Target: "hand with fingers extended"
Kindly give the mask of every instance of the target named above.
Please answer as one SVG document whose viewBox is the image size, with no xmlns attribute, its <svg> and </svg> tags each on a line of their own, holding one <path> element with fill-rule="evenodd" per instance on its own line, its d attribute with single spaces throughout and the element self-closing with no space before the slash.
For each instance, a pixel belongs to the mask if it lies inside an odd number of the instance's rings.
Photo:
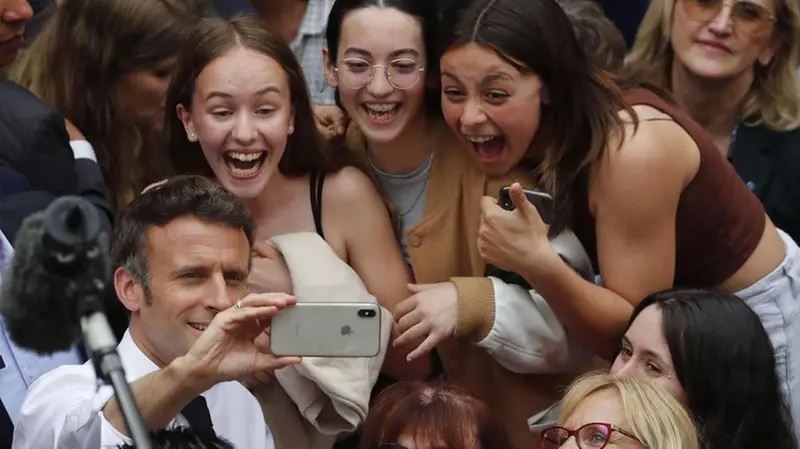
<svg viewBox="0 0 800 449">
<path fill-rule="evenodd" d="M 527 199 L 520 184 L 515 182 L 510 189 L 510 197 L 515 206 L 515 210 L 509 211 L 504 209 L 499 206 L 494 198 L 484 197 L 481 204 L 481 219 L 477 244 L 480 255 L 487 264 L 493 265 L 498 268 L 516 273 L 521 273 L 532 266 L 536 266 L 536 262 L 539 257 L 552 249 L 548 235 L 548 227 L 544 222 L 535 206 Z"/>
<path fill-rule="evenodd" d="M 221 312 L 216 315 L 209 325 L 182 359 L 184 364 L 189 366 L 193 374 L 207 380 L 212 384 L 225 381 L 245 379 L 255 373 L 268 372 L 301 362 L 299 357 L 276 357 L 262 348 L 263 341 L 259 340 L 270 324 L 272 318 L 281 310 L 296 304 L 296 299 L 283 293 L 268 293 L 266 294 L 250 294 L 238 301 L 235 306 Z"/>
<path fill-rule="evenodd" d="M 281 253 L 273 246 L 267 242 L 257 241 L 253 247 L 253 255 L 251 272 L 248 277 L 248 285 L 249 291 L 256 293 L 278 293 L 276 292 L 291 294 L 293 291 L 293 285 L 288 267 Z"/>
<path fill-rule="evenodd" d="M 409 284 L 409 289 L 413 295 L 397 305 L 394 312 L 397 330 L 401 335 L 394 340 L 394 346 L 399 347 L 408 344 L 415 344 L 416 348 L 408 354 L 407 360 L 411 361 L 430 352 L 441 342 L 454 336 L 458 317 L 458 293 L 454 284 L 450 282 L 445 282 L 434 284 Z"/>
</svg>

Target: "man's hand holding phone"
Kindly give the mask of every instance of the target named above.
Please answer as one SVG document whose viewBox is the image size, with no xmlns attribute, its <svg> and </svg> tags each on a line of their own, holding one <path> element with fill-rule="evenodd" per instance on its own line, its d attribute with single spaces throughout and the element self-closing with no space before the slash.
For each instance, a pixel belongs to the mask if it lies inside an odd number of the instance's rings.
<svg viewBox="0 0 800 449">
<path fill-rule="evenodd" d="M 234 306 L 218 313 L 185 355 L 180 358 L 180 365 L 191 372 L 193 378 L 210 386 L 223 381 L 239 380 L 260 372 L 273 372 L 277 369 L 298 363 L 302 360 L 297 357 L 277 357 L 259 347 L 257 340 L 268 328 L 273 317 L 280 311 L 296 305 L 296 299 L 283 293 L 271 293 L 267 294 L 249 294 L 236 302 Z"/>
</svg>

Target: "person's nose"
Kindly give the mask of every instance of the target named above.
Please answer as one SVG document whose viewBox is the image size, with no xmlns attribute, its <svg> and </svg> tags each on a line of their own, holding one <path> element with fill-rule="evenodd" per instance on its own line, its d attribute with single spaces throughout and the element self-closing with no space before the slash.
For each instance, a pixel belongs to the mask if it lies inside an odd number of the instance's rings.
<svg viewBox="0 0 800 449">
<path fill-rule="evenodd" d="M 731 3 L 725 2 L 716 17 L 709 23 L 708 28 L 715 36 L 726 36 L 732 33 L 733 23 L 732 13 L 733 9 L 733 4 Z"/>
<path fill-rule="evenodd" d="M 617 360 L 612 366 L 611 371 L 611 375 L 616 378 L 633 377 L 637 377 L 638 370 L 637 365 L 633 357 L 631 357 L 624 361 Z"/>
<path fill-rule="evenodd" d="M 229 284 L 222 273 L 214 273 L 209 279 L 207 288 L 205 293 L 206 297 L 205 307 L 212 309 L 217 312 L 225 310 L 231 307 L 238 298 L 232 298 Z"/>
<path fill-rule="evenodd" d="M 578 445 L 577 441 L 575 436 L 571 436 L 558 448 L 561 449 L 582 449 Z"/>
<path fill-rule="evenodd" d="M 389 81 L 388 76 L 387 67 L 380 65 L 376 65 L 372 67 L 372 74 L 371 78 L 368 82 L 366 88 L 367 92 L 373 96 L 379 98 L 389 96 L 394 90 L 394 88 Z"/>
<path fill-rule="evenodd" d="M 34 12 L 28 0 L 11 0 L 10 4 L 2 11 L 0 11 L 2 14 L 0 21 L 19 26 L 33 17 Z"/>
<path fill-rule="evenodd" d="M 459 119 L 461 124 L 466 127 L 471 127 L 479 125 L 486 121 L 486 115 L 477 100 L 473 99 L 467 99 Z"/>
<path fill-rule="evenodd" d="M 247 146 L 256 140 L 258 133 L 254 121 L 251 115 L 247 113 L 239 113 L 235 118 L 233 133 L 233 137 L 238 145 Z"/>
</svg>

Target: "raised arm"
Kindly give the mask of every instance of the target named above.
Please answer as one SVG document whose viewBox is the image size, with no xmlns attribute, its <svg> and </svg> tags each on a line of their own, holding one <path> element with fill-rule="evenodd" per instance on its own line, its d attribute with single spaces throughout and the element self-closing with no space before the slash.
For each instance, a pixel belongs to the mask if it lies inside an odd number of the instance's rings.
<svg viewBox="0 0 800 449">
<path fill-rule="evenodd" d="M 699 163 L 699 153 L 694 143 L 684 131 L 671 121 L 641 122 L 638 132 L 626 141 L 620 149 L 612 148 L 592 173 L 589 196 L 590 207 L 596 219 L 597 249 L 603 287 L 579 277 L 545 242 L 546 229 L 534 208 L 521 203 L 513 213 L 496 209 L 486 202 L 479 246 L 487 262 L 521 273 L 548 302 L 560 320 L 577 340 L 601 356 L 611 357 L 624 330 L 633 306 L 648 294 L 671 287 L 673 283 L 675 263 L 675 219 L 680 195 L 697 170 Z"/>
<path fill-rule="evenodd" d="M 194 398 L 218 383 L 242 378 L 259 371 L 271 371 L 300 362 L 300 359 L 292 357 L 277 358 L 261 351 L 255 340 L 261 335 L 271 318 L 280 310 L 296 303 L 294 298 L 282 293 L 248 294 L 239 301 L 240 307 L 233 307 L 218 313 L 185 355 L 175 359 L 164 368 L 132 383 L 131 390 L 147 427 L 152 430 L 165 427 Z M 116 398 L 112 398 L 103 409 L 104 418 L 120 433 L 127 434 L 121 409 Z"/>
</svg>

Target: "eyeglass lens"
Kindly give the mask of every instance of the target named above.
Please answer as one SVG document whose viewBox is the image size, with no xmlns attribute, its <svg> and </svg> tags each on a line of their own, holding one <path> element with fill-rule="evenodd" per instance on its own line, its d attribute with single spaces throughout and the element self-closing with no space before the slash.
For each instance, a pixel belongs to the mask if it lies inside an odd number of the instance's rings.
<svg viewBox="0 0 800 449">
<path fill-rule="evenodd" d="M 603 449 L 608 444 L 612 428 L 602 424 L 588 424 L 574 431 L 559 427 L 547 429 L 543 434 L 542 449 L 558 449 L 569 440 L 570 437 L 576 437 L 578 447 L 581 449 Z"/>
<path fill-rule="evenodd" d="M 741 32 L 750 34 L 759 32 L 765 30 L 767 26 L 773 19 L 773 15 L 767 8 L 752 1 L 740 0 L 732 2 L 730 13 L 730 17 L 734 27 Z M 697 20 L 708 21 L 714 21 L 722 11 L 725 5 L 730 3 L 723 0 L 682 0 L 682 5 L 687 16 Z"/>
<path fill-rule="evenodd" d="M 384 75 L 392 86 L 398 89 L 407 89 L 413 87 L 419 80 L 421 76 L 421 70 L 419 64 L 415 61 L 411 59 L 397 59 L 392 61 L 387 65 L 373 65 L 364 60 L 356 58 L 349 58 L 341 61 L 338 67 L 338 73 L 341 83 L 349 88 L 357 89 L 365 86 L 375 76 L 381 75 L 375 71 L 384 70 Z"/>
</svg>

